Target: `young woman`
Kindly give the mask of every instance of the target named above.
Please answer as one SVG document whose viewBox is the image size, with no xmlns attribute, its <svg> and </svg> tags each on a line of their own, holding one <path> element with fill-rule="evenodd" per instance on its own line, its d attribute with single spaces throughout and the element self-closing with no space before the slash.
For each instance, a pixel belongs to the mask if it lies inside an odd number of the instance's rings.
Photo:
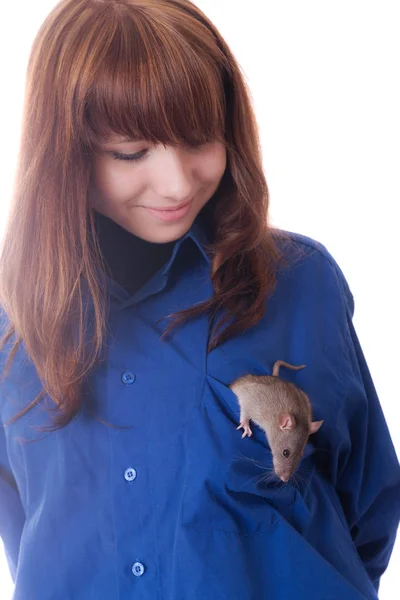
<svg viewBox="0 0 400 600">
<path fill-rule="evenodd" d="M 307 237 L 270 227 L 267 194 L 255 117 L 241 71 L 219 32 L 198 8 L 187 0 L 64 0 L 47 16 L 33 44 L 28 69 L 21 146 L 11 212 L 3 240 L 0 267 L 2 330 L 0 416 L 0 528 L 15 586 L 15 600 L 181 600 L 374 599 L 391 554 L 399 518 L 400 469 L 382 410 L 352 323 L 354 299 L 342 271 L 325 246 Z M 310 436 L 297 475 L 285 483 L 272 476 L 271 452 L 263 431 L 253 425 L 253 436 L 241 439 L 238 401 L 228 385 L 244 374 L 270 374 L 277 359 L 307 367 L 298 371 L 281 369 L 280 376 L 298 386 L 310 396 L 314 419 L 324 421 L 318 432 Z"/>
</svg>

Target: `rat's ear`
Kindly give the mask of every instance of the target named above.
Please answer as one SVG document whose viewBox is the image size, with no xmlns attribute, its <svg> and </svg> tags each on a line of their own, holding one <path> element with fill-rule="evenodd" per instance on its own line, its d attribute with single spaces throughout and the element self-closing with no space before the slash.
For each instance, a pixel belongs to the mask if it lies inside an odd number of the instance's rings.
<svg viewBox="0 0 400 600">
<path fill-rule="evenodd" d="M 310 423 L 309 428 L 309 434 L 312 434 L 318 431 L 324 421 L 322 420 L 320 421 L 315 421 Z"/>
<path fill-rule="evenodd" d="M 294 429 L 296 425 L 296 421 L 294 416 L 292 414 L 288 413 L 281 413 L 279 417 L 279 425 L 281 430 L 290 430 Z"/>
</svg>

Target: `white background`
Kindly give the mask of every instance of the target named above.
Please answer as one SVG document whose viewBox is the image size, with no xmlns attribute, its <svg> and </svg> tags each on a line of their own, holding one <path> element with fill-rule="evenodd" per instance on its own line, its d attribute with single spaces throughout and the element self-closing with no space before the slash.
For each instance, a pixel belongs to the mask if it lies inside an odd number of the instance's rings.
<svg viewBox="0 0 400 600">
<path fill-rule="evenodd" d="M 399 59 L 400 55 L 400 5 L 398 1 L 338 0 L 333 1 L 197 0 L 196 4 L 214 21 L 238 59 L 251 90 L 263 147 L 265 171 L 271 194 L 272 224 L 316 238 L 325 245 L 340 265 L 355 297 L 355 326 L 399 456 L 400 450 L 398 372 L 399 350 L 399 283 L 400 117 Z M 26 63 L 33 38 L 43 19 L 55 4 L 54 0 L 23 1 L 2 6 L 0 61 L 2 77 L 0 154 L 2 194 L 0 206 L 0 234 L 4 225 L 17 150 Z M 398 540 L 389 567 L 381 579 L 380 599 L 393 600 L 398 597 L 400 545 Z M 12 587 L 0 541 L 0 595 L 3 600 L 11 599 Z"/>
</svg>

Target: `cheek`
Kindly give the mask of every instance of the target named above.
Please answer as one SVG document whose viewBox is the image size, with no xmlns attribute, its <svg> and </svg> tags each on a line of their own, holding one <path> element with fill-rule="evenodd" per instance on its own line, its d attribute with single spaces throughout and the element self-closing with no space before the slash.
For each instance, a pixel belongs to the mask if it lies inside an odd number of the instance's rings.
<svg viewBox="0 0 400 600">
<path fill-rule="evenodd" d="M 227 161 L 226 148 L 221 144 L 219 144 L 203 158 L 201 166 L 201 176 L 204 181 L 209 181 L 211 185 L 217 183 L 222 177 L 226 169 Z"/>
<path fill-rule="evenodd" d="M 139 192 L 141 184 L 141 178 L 136 175 L 136 177 L 132 176 L 133 170 L 129 163 L 119 163 L 118 161 L 108 160 L 95 168 L 93 172 L 97 189 L 103 200 L 109 201 L 122 202 L 134 198 Z"/>
<path fill-rule="evenodd" d="M 217 143 L 216 148 L 214 160 L 217 169 L 220 174 L 224 172 L 226 168 L 227 164 L 227 152 L 226 147 L 221 143 Z"/>
</svg>

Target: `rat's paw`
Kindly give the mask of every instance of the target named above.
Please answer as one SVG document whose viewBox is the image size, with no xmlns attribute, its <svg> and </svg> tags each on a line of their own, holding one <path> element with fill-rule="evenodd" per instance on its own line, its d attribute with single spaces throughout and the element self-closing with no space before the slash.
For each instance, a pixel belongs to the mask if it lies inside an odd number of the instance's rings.
<svg viewBox="0 0 400 600">
<path fill-rule="evenodd" d="M 245 429 L 244 430 L 242 437 L 243 438 L 247 435 L 249 438 L 252 434 L 252 432 L 248 421 L 241 423 L 240 424 L 237 428 L 238 431 L 241 428 Z"/>
</svg>

